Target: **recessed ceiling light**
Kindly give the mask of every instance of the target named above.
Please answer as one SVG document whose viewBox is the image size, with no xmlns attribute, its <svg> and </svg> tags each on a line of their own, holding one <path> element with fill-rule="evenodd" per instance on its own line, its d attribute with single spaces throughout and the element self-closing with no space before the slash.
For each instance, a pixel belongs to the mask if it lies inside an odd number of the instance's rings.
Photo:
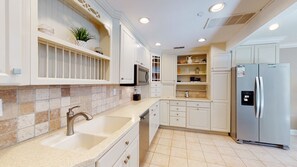
<svg viewBox="0 0 297 167">
<path fill-rule="evenodd" d="M 225 4 L 226 3 L 218 3 L 213 5 L 209 8 L 209 10 L 210 12 L 215 13 L 220 11 L 224 8 Z"/>
<path fill-rule="evenodd" d="M 275 23 L 276 24 L 273 24 L 269 26 L 269 30 L 273 31 L 279 28 L 279 24 Z"/>
<path fill-rule="evenodd" d="M 150 22 L 149 18 L 143 17 L 144 18 L 140 18 L 139 21 L 140 23 L 145 24 L 149 23 Z"/>
<path fill-rule="evenodd" d="M 161 43 L 156 43 L 155 46 L 161 46 Z"/>
<path fill-rule="evenodd" d="M 197 41 L 200 42 L 201 42 L 201 43 L 206 41 L 206 39 L 205 38 L 201 38 Z"/>
</svg>

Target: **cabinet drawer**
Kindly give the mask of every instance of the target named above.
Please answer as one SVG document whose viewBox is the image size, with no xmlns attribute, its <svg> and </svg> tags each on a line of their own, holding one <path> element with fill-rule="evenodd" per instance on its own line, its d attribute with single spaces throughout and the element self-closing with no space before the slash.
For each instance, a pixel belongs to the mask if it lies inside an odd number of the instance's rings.
<svg viewBox="0 0 297 167">
<path fill-rule="evenodd" d="M 121 139 L 101 158 L 96 162 L 96 167 L 102 167 L 109 166 L 113 166 L 125 151 L 130 145 L 137 136 L 139 132 L 139 124 L 138 124 L 135 126 Z"/>
<path fill-rule="evenodd" d="M 170 114 L 170 116 L 181 117 L 186 117 L 186 113 L 184 112 L 177 112 L 171 111 Z"/>
<path fill-rule="evenodd" d="M 161 93 L 160 92 L 156 93 L 151 92 L 151 97 L 160 97 L 161 95 Z"/>
<path fill-rule="evenodd" d="M 152 87 L 151 89 L 151 93 L 160 93 L 161 92 L 161 88 L 157 87 Z"/>
<path fill-rule="evenodd" d="M 184 117 L 170 117 L 170 126 L 185 127 L 186 125 L 186 121 Z"/>
<path fill-rule="evenodd" d="M 210 102 L 187 102 L 187 107 L 199 107 L 206 108 L 210 108 Z"/>
<path fill-rule="evenodd" d="M 170 101 L 170 105 L 179 106 L 186 106 L 186 102 L 184 101 Z"/>
<path fill-rule="evenodd" d="M 161 84 L 159 83 L 152 83 L 151 86 L 151 88 L 161 87 Z"/>
<path fill-rule="evenodd" d="M 170 111 L 176 111 L 185 112 L 186 111 L 186 107 L 172 106 L 170 106 Z"/>
</svg>

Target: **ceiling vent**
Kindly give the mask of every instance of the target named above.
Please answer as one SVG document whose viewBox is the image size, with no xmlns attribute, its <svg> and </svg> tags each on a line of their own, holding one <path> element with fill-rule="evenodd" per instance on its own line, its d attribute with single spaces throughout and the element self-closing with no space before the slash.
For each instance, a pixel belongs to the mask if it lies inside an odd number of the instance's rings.
<svg viewBox="0 0 297 167">
<path fill-rule="evenodd" d="M 186 47 L 184 46 L 181 46 L 177 47 L 172 48 L 174 49 L 184 49 Z"/>
<path fill-rule="evenodd" d="M 254 16 L 255 16 L 256 13 L 246 13 L 248 14 L 243 14 L 235 15 L 228 17 L 218 18 L 208 19 L 204 28 L 204 29 L 217 27 L 226 26 L 232 25 L 245 24 Z"/>
</svg>

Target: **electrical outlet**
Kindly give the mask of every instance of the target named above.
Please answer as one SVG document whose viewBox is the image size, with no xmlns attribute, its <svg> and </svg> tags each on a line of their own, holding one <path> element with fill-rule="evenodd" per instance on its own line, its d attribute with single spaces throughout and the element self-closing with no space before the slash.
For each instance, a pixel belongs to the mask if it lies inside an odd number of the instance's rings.
<svg viewBox="0 0 297 167">
<path fill-rule="evenodd" d="M 0 100 L 0 117 L 3 116 L 3 107 L 2 103 L 3 103 L 1 98 Z"/>
<path fill-rule="evenodd" d="M 116 93 L 116 89 L 113 89 L 112 93 L 115 97 Z"/>
</svg>

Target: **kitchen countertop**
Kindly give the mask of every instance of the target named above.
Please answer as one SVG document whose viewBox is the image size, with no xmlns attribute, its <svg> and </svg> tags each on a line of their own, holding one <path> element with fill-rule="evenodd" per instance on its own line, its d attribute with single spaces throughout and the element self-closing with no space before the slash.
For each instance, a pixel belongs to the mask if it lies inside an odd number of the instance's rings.
<svg viewBox="0 0 297 167">
<path fill-rule="evenodd" d="M 209 102 L 211 100 L 203 99 L 177 98 L 173 98 L 149 98 L 139 101 L 133 101 L 123 105 L 114 108 L 96 116 L 94 118 L 102 116 L 111 116 L 128 117 L 132 118 L 128 123 L 119 130 L 94 147 L 87 151 L 81 152 L 66 150 L 59 149 L 46 146 L 41 144 L 41 142 L 49 137 L 57 134 L 62 133 L 66 134 L 66 127 L 59 130 L 27 141 L 5 149 L 0 150 L 0 167 L 53 167 L 51 166 L 60 167 L 94 167 L 97 160 L 101 157 L 116 143 L 133 127 L 139 122 L 139 116 L 155 103 L 160 100 L 176 100 L 199 101 L 205 101 Z M 81 121 L 74 126 L 74 131 L 76 126 L 85 122 L 86 121 Z"/>
</svg>

